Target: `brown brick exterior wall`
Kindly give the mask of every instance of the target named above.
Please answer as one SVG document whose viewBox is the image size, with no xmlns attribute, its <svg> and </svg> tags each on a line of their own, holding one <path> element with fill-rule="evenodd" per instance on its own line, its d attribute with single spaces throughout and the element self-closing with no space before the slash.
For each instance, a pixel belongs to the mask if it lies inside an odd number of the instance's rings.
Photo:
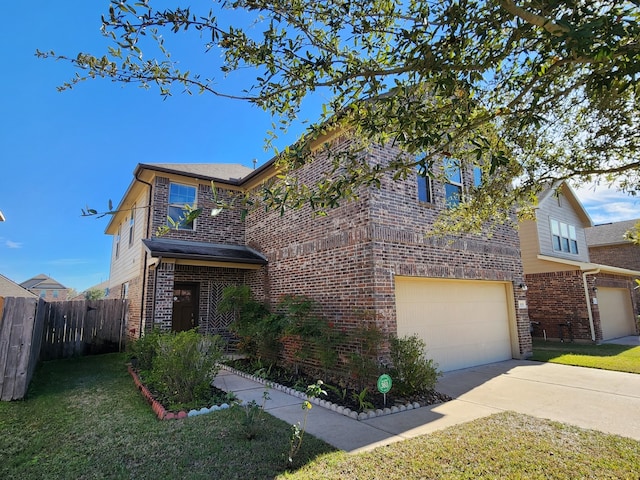
<svg viewBox="0 0 640 480">
<path fill-rule="evenodd" d="M 640 246 L 629 244 L 623 244 L 619 245 L 611 245 L 605 246 L 589 247 L 589 254 L 591 262 L 604 265 L 608 265 L 627 269 L 640 271 Z"/>
<path fill-rule="evenodd" d="M 545 332 L 548 339 L 558 339 L 562 336 L 565 340 L 569 338 L 569 327 L 560 327 L 559 324 L 566 324 L 570 322 L 574 339 L 591 342 L 591 332 L 581 270 L 543 273 L 526 275 L 527 292 L 530 320 L 534 322 L 533 335 L 537 337 L 543 337 Z M 590 297 L 589 301 L 592 303 L 594 280 L 592 275 L 587 275 Z M 598 338 L 602 338 L 601 329 Z"/>
<path fill-rule="evenodd" d="M 514 303 L 525 299 L 525 295 L 517 286 L 524 282 L 518 234 L 514 228 L 505 226 L 498 228 L 491 236 L 467 235 L 455 238 L 431 237 L 427 235 L 438 214 L 443 210 L 444 190 L 443 185 L 433 180 L 434 204 L 418 203 L 417 181 L 415 177 L 399 183 L 388 176 L 383 179 L 380 190 L 373 190 L 371 202 L 371 223 L 375 279 L 375 310 L 388 331 L 397 332 L 393 275 L 474 280 L 490 280 L 511 282 L 514 286 Z M 529 321 L 526 309 L 516 309 L 516 320 L 519 337 L 520 356 L 528 356 L 532 350 L 529 332 Z M 373 161 L 384 163 L 390 160 L 394 152 L 387 149 L 378 148 L 372 153 Z M 464 183 L 470 186 L 472 172 L 463 170 Z"/>
<path fill-rule="evenodd" d="M 195 230 L 170 230 L 163 238 L 203 242 L 234 244 L 245 245 L 245 232 L 244 223 L 241 219 L 241 213 L 240 209 L 225 210 L 215 217 L 210 215 L 211 210 L 215 207 L 212 190 L 210 184 L 202 184 L 197 187 L 196 199 L 198 208 L 203 208 L 203 213 L 195 220 Z M 169 188 L 170 182 L 168 178 L 162 177 L 156 177 L 153 192 L 153 204 L 151 234 L 154 235 L 158 228 L 167 225 L 167 211 Z M 218 201 L 230 202 L 235 193 L 217 186 Z M 185 180 L 184 184 L 189 184 Z"/>
<path fill-rule="evenodd" d="M 66 301 L 69 293 L 71 289 L 43 289 L 34 288 L 30 289 L 27 289 L 31 292 L 48 302 Z M 57 295 L 53 294 L 56 293 Z"/>
<path fill-rule="evenodd" d="M 314 217 L 306 207 L 296 211 L 287 211 L 282 217 L 276 212 L 252 212 L 247 223 L 247 236 L 268 258 L 268 296 L 273 303 L 286 294 L 307 295 L 323 306 L 323 314 L 339 328 L 352 329 L 362 323 L 363 315 L 373 314 L 373 320 L 386 333 L 396 333 L 394 276 L 401 275 L 465 279 L 506 281 L 518 285 L 524 282 L 517 232 L 508 226 L 500 229 L 491 237 L 467 236 L 451 240 L 425 236 L 442 206 L 419 204 L 415 177 L 402 181 L 393 181 L 389 176 L 384 178 L 380 190 L 362 191 L 359 200 L 342 204 L 324 217 Z M 527 310 L 516 311 L 521 356 L 528 356 L 531 351 Z M 303 182 L 312 182 L 324 169 L 324 163 L 317 161 L 303 168 L 299 176 Z M 394 152 L 375 147 L 366 159 L 370 162 L 386 162 Z M 525 299 L 525 294 L 515 287 L 514 303 Z M 338 140 L 347 143 L 347 138 Z"/>
<path fill-rule="evenodd" d="M 530 320 L 534 322 L 533 336 L 542 338 L 546 332 L 547 339 L 569 339 L 570 332 L 567 323 L 571 323 L 571 333 L 575 341 L 592 342 L 592 337 L 582 271 L 581 270 L 544 273 L 526 275 L 526 282 L 529 288 L 527 294 L 529 304 Z M 600 315 L 598 305 L 593 303 L 593 297 L 597 298 L 597 287 L 632 288 L 632 280 L 628 277 L 602 273 L 594 275 L 587 275 L 587 287 L 594 326 L 595 342 L 602 342 L 603 336 Z M 637 301 L 633 308 L 637 312 Z M 566 325 L 561 328 L 560 324 Z"/>
</svg>

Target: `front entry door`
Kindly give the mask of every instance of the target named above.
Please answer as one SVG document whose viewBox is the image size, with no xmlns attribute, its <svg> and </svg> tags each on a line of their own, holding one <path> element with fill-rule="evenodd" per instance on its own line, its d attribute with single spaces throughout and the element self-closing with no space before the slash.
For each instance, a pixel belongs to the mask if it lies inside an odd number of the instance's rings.
<svg viewBox="0 0 640 480">
<path fill-rule="evenodd" d="M 176 332 L 185 331 L 194 328 L 198 325 L 199 301 L 199 293 L 198 284 L 188 283 L 182 284 L 178 283 L 174 285 L 172 320 L 172 330 Z"/>
</svg>

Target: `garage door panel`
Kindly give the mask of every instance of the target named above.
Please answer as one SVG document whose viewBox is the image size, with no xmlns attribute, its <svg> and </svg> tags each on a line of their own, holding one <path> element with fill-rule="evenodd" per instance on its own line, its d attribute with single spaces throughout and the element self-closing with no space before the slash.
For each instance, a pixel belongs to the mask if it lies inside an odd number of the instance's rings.
<svg viewBox="0 0 640 480">
<path fill-rule="evenodd" d="M 508 305 L 505 285 L 497 282 L 472 282 L 396 277 L 396 297 L 398 336 L 416 334 L 425 341 L 427 348 L 427 356 L 434 359 L 440 366 L 441 370 L 446 371 L 512 358 Z"/>
<path fill-rule="evenodd" d="M 628 289 L 620 288 L 600 287 L 597 294 L 603 339 L 606 340 L 635 334 L 635 322 L 631 300 L 631 296 Z"/>
</svg>

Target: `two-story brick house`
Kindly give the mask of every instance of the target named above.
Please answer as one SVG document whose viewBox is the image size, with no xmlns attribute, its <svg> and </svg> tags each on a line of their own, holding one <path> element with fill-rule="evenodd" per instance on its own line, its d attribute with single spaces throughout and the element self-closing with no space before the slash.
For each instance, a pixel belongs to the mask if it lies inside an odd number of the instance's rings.
<svg viewBox="0 0 640 480">
<path fill-rule="evenodd" d="M 66 300 L 71 290 L 45 274 L 39 274 L 21 283 L 20 286 L 33 293 L 44 300 L 53 302 Z"/>
<path fill-rule="evenodd" d="M 384 178 L 380 188 L 362 188 L 358 200 L 343 203 L 325 216 L 313 216 L 307 207 L 279 212 L 255 208 L 243 219 L 239 210 L 226 210 L 214 217 L 207 214 L 214 207 L 210 182 L 215 181 L 218 197 L 228 198 L 236 192 L 249 192 L 277 174 L 274 160 L 255 170 L 226 165 L 137 165 L 133 180 L 106 232 L 114 236 L 110 292 L 126 292 L 132 306 L 129 329 L 134 336 L 155 326 L 178 329 L 198 325 L 202 332 L 223 333 L 231 318 L 217 314 L 215 305 L 225 284 L 248 284 L 259 298 L 274 303 L 285 294 L 304 295 L 315 299 L 336 328 L 353 329 L 365 318 L 372 319 L 384 333 L 418 334 L 425 340 L 429 356 L 435 359 L 444 371 L 511 358 L 526 358 L 532 351 L 524 291 L 520 287 L 524 282 L 517 230 L 504 226 L 490 238 L 470 234 L 453 239 L 426 236 L 438 213 L 462 196 L 464 189 L 479 179 L 473 169 L 454 168 L 446 181 L 439 181 L 417 174 L 403 181 L 393 181 L 390 175 Z M 167 224 L 167 215 L 183 203 L 194 203 L 205 211 L 192 225 L 159 238 L 153 235 L 157 228 Z M 326 167 L 321 158 L 298 170 L 299 180 L 311 184 Z M 363 154 L 368 162 L 384 162 L 397 152 L 378 146 Z M 338 146 L 351 141 L 345 135 L 331 139 Z"/>
<path fill-rule="evenodd" d="M 593 226 L 591 219 L 568 184 L 563 182 L 545 190 L 539 197 L 535 213 L 536 219 L 522 222 L 519 230 L 528 301 L 529 316 L 534 326 L 534 336 L 597 342 L 629 335 L 637 334 L 633 293 L 634 280 L 640 273 L 631 266 L 622 267 L 602 262 L 595 263 L 590 255 L 585 232 Z"/>
</svg>

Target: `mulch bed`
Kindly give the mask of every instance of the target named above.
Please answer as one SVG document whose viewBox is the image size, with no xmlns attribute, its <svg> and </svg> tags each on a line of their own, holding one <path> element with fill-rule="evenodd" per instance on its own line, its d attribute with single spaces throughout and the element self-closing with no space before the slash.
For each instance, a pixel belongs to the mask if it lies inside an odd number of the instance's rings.
<svg viewBox="0 0 640 480">
<path fill-rule="evenodd" d="M 418 404 L 422 406 L 437 404 L 449 401 L 451 397 L 433 390 L 410 397 L 400 397 L 393 395 L 393 390 L 386 395 L 386 404 L 384 395 L 370 388 L 365 399 L 373 405 L 373 410 L 377 410 L 410 404 Z M 266 370 L 265 380 L 305 393 L 307 386 L 316 383 L 317 379 L 302 372 L 295 373 L 280 367 L 274 367 Z M 361 410 L 359 402 L 354 396 L 361 392 L 351 388 L 339 388 L 340 394 L 325 385 L 326 396 L 324 395 L 320 398 L 330 403 L 342 406 L 356 412 Z M 244 359 L 239 359 L 227 363 L 231 367 L 251 375 L 255 374 L 249 361 Z"/>
</svg>

